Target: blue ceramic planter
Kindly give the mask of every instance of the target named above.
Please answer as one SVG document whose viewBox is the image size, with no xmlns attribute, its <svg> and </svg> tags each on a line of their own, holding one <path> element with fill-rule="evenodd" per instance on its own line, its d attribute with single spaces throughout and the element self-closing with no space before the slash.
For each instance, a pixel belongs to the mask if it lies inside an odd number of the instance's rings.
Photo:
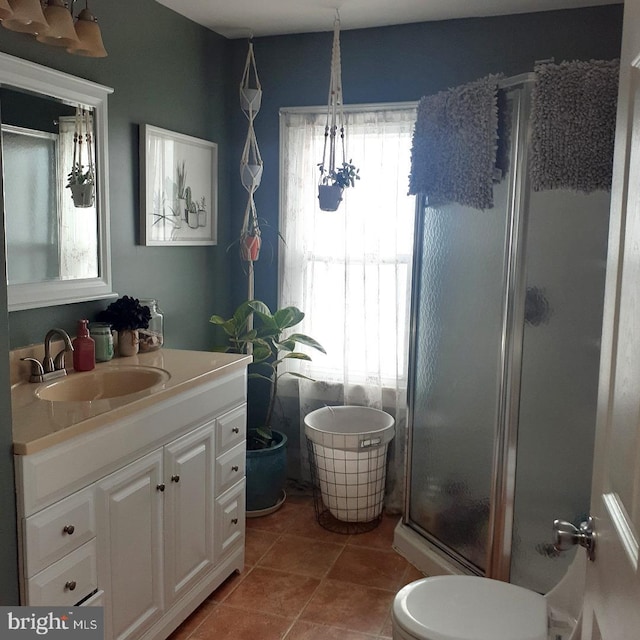
<svg viewBox="0 0 640 640">
<path fill-rule="evenodd" d="M 274 430 L 273 433 L 275 445 L 267 449 L 249 450 L 246 453 L 246 512 L 261 511 L 273 507 L 282 499 L 287 473 L 287 463 L 286 456 L 287 436 L 283 433 Z"/>
</svg>

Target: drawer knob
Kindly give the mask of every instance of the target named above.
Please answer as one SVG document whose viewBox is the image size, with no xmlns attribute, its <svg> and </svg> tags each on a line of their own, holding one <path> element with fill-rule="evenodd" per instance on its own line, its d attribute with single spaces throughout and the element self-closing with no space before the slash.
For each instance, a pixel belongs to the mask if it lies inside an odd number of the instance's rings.
<svg viewBox="0 0 640 640">
<path fill-rule="evenodd" d="M 157 485 L 156 489 L 161 492 L 164 492 L 165 488 L 165 484 L 163 483 L 161 483 Z"/>
<path fill-rule="evenodd" d="M 67 525 L 63 528 L 63 532 L 69 535 L 71 535 L 74 533 L 75 529 L 74 525 Z"/>
<path fill-rule="evenodd" d="M 177 483 L 179 482 L 180 478 L 179 474 L 175 474 L 171 476 L 171 481 Z"/>
<path fill-rule="evenodd" d="M 238 523 L 238 518 L 233 518 L 231 521 L 231 523 L 235 525 L 236 524 Z"/>
<path fill-rule="evenodd" d="M 239 466 L 237 465 L 235 465 L 231 467 L 231 469 L 233 472 L 237 472 L 239 470 Z"/>
<path fill-rule="evenodd" d="M 240 430 L 238 427 L 233 427 L 232 430 L 233 433 L 238 434 Z"/>
<path fill-rule="evenodd" d="M 76 581 L 67 581 L 65 584 L 65 590 L 73 591 L 75 590 L 77 585 Z"/>
</svg>

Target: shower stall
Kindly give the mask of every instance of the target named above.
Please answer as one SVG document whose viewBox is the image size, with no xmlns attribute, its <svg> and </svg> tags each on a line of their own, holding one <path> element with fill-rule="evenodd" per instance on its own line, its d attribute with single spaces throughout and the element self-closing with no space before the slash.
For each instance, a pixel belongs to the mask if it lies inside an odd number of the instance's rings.
<svg viewBox="0 0 640 640">
<path fill-rule="evenodd" d="M 500 122 L 507 141 L 503 174 L 494 184 L 494 208 L 482 211 L 455 204 L 430 205 L 423 200 L 418 204 L 413 289 L 406 500 L 402 524 L 397 528 L 395 545 L 425 572 L 464 572 L 502 579 L 544 593 L 558 582 L 572 557 L 558 556 L 552 546 L 552 522 L 556 517 L 580 523 L 589 507 L 610 195 L 602 190 L 587 194 L 564 190 L 534 192 L 529 188 L 528 164 L 532 74 L 504 81 L 499 91 Z"/>
</svg>

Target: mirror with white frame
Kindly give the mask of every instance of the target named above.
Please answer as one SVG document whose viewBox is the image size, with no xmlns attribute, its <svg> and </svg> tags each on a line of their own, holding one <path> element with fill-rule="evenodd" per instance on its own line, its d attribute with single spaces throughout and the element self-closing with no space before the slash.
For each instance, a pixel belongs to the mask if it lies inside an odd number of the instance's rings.
<svg viewBox="0 0 640 640">
<path fill-rule="evenodd" d="M 6 243 L 9 311 L 27 309 L 112 297 L 109 237 L 107 110 L 107 98 L 112 89 L 4 54 L 0 54 L 0 109 L 2 153 L 3 203 Z M 69 188 L 70 182 L 83 183 L 82 187 Z"/>
</svg>

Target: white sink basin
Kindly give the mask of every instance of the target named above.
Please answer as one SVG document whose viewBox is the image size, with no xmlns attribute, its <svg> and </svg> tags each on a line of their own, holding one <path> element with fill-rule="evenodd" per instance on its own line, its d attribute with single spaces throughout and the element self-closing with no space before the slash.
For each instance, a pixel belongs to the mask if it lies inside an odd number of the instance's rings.
<svg viewBox="0 0 640 640">
<path fill-rule="evenodd" d="M 66 377 L 41 386 L 36 391 L 36 396 L 42 400 L 57 402 L 87 402 L 124 396 L 137 393 L 165 383 L 171 376 L 166 370 L 154 367 L 140 366 L 113 366 L 106 368 L 80 373 L 73 373 Z"/>
</svg>

